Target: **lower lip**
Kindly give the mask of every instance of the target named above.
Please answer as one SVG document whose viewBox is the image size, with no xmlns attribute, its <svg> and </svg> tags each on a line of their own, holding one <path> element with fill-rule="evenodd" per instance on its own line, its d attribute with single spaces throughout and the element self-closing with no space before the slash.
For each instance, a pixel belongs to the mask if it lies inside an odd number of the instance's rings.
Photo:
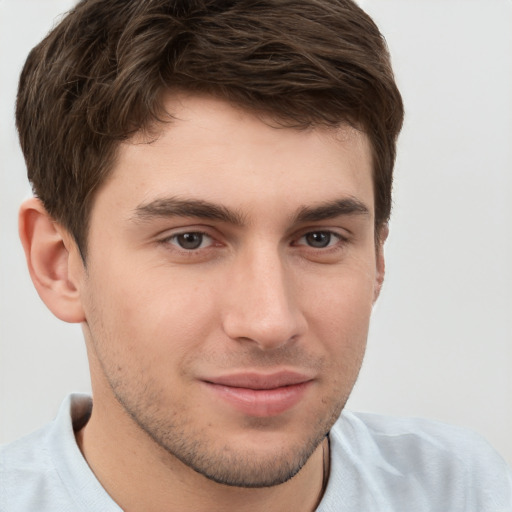
<svg viewBox="0 0 512 512">
<path fill-rule="evenodd" d="M 290 409 L 298 403 L 303 397 L 311 382 L 310 381 L 302 383 L 271 389 L 259 390 L 227 386 L 205 382 L 209 389 L 224 401 L 237 410 L 247 415 L 258 417 L 267 417 L 279 415 Z"/>
</svg>

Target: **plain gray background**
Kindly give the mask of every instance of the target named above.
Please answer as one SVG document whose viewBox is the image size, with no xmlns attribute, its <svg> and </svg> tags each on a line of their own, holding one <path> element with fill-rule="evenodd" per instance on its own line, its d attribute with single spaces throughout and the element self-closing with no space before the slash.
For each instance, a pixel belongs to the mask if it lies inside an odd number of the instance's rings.
<svg viewBox="0 0 512 512">
<path fill-rule="evenodd" d="M 431 417 L 479 430 L 512 464 L 512 195 L 512 2 L 508 0 L 367 0 L 360 3 L 374 17 L 388 41 L 408 114 L 399 144 L 393 216 L 387 250 L 387 276 L 383 292 L 374 312 L 366 361 L 349 404 L 349 408 L 399 415 Z M 68 0 L 0 0 L 0 427 L 0 443 L 12 440 L 50 420 L 67 392 L 89 389 L 87 364 L 80 328 L 54 319 L 36 295 L 28 276 L 16 228 L 18 203 L 30 192 L 14 129 L 13 110 L 17 79 L 28 50 L 42 38 L 59 14 L 73 4 Z"/>
</svg>

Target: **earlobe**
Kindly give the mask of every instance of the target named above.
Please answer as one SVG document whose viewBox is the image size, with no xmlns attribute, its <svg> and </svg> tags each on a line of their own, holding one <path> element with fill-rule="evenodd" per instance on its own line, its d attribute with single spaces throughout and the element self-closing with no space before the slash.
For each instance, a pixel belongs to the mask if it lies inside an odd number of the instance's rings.
<svg viewBox="0 0 512 512">
<path fill-rule="evenodd" d="M 375 283 L 374 292 L 373 302 L 376 302 L 380 294 L 384 280 L 385 272 L 384 244 L 388 236 L 389 232 L 389 228 L 387 224 L 386 224 L 380 228 L 377 248 L 376 249 L 376 279 Z"/>
<path fill-rule="evenodd" d="M 78 323 L 85 320 L 78 285 L 79 276 L 73 275 L 70 271 L 70 258 L 79 258 L 79 253 L 75 243 L 63 228 L 54 221 L 46 211 L 40 200 L 36 198 L 30 198 L 24 202 L 20 208 L 19 217 L 19 234 L 25 253 L 30 276 L 39 295 L 48 308 L 60 319 L 67 322 Z"/>
</svg>

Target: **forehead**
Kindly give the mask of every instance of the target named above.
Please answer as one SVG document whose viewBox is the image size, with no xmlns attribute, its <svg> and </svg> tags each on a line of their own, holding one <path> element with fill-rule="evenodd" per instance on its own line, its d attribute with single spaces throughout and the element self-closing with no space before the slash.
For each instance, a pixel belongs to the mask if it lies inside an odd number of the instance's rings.
<svg viewBox="0 0 512 512">
<path fill-rule="evenodd" d="M 292 207 L 350 196 L 366 202 L 369 210 L 373 215 L 372 161 L 370 144 L 366 135 L 357 129 L 344 125 L 338 128 L 316 127 L 301 130 L 279 126 L 269 118 L 236 107 L 224 101 L 210 97 L 182 94 L 165 97 L 164 105 L 170 120 L 158 126 L 158 131 L 151 135 L 139 134 L 120 146 L 115 167 L 107 183 L 99 195 L 108 194 L 127 207 L 135 208 L 142 202 L 148 202 L 160 196 L 183 196 L 222 204 L 238 209 L 275 206 L 279 204 Z"/>
</svg>

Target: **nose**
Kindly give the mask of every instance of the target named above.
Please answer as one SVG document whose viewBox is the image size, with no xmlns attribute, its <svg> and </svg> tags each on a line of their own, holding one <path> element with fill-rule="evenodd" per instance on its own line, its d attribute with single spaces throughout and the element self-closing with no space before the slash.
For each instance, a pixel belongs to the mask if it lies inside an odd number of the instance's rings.
<svg viewBox="0 0 512 512">
<path fill-rule="evenodd" d="M 297 289 L 292 270 L 284 264 L 278 250 L 267 250 L 261 249 L 252 252 L 246 257 L 240 257 L 231 268 L 226 290 L 227 300 L 223 317 L 223 327 L 225 332 L 231 339 L 255 343 L 262 350 L 272 350 L 287 344 L 301 336 L 307 328 L 306 320 L 298 304 Z"/>
</svg>

